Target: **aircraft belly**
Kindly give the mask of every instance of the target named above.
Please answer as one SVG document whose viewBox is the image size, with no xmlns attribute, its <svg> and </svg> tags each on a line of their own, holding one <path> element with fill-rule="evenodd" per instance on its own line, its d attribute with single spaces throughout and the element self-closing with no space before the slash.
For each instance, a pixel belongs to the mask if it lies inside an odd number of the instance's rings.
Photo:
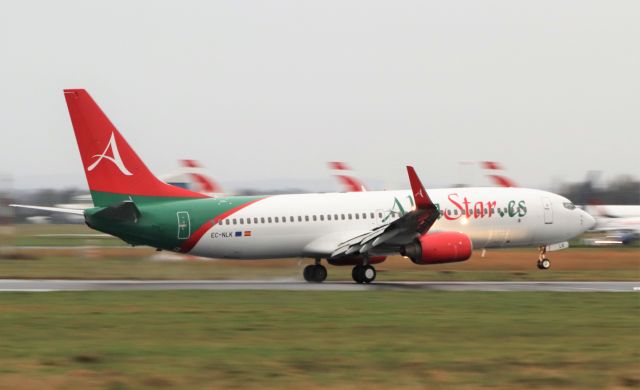
<svg viewBox="0 0 640 390">
<path fill-rule="evenodd" d="M 322 248 L 322 253 L 318 252 L 311 253 L 307 249 L 311 248 L 317 242 L 319 237 L 323 237 L 327 234 L 335 234 L 329 229 L 293 229 L 281 227 L 257 228 L 250 230 L 236 232 L 227 230 L 223 227 L 215 226 L 206 233 L 190 253 L 194 255 L 215 258 L 248 259 L 262 259 L 285 258 L 329 254 L 335 247 Z M 336 247 L 340 240 L 334 240 Z"/>
</svg>

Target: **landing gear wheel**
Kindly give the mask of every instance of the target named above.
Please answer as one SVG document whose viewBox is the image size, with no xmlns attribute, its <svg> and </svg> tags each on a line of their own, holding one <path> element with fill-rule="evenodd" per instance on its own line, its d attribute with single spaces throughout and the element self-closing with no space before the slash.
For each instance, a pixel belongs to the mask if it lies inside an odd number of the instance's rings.
<svg viewBox="0 0 640 390">
<path fill-rule="evenodd" d="M 327 271 L 325 267 L 323 265 L 317 264 L 318 265 L 314 265 L 314 269 L 313 273 L 314 277 L 314 282 L 319 283 L 320 283 L 326 280 L 327 276 Z"/>
<path fill-rule="evenodd" d="M 313 281 L 314 271 L 314 265 L 309 265 L 305 267 L 303 271 L 303 276 L 306 282 L 311 282 Z"/>
<path fill-rule="evenodd" d="M 356 265 L 352 270 L 352 279 L 357 283 L 363 283 L 362 274 L 363 274 L 361 269 L 364 267 L 361 265 Z"/>
<path fill-rule="evenodd" d="M 537 262 L 537 268 L 539 269 L 543 269 L 542 266 L 542 262 L 543 261 L 539 260 Z"/>
<path fill-rule="evenodd" d="M 370 283 L 374 281 L 376 277 L 377 273 L 374 267 L 370 265 L 368 265 L 363 267 L 364 269 L 363 273 L 364 275 L 364 282 L 366 283 Z"/>
<path fill-rule="evenodd" d="M 375 268 L 370 265 L 356 265 L 352 271 L 352 277 L 355 282 L 360 284 L 365 283 L 370 283 L 375 280 L 377 274 Z"/>
<path fill-rule="evenodd" d="M 540 269 L 544 269 L 545 270 L 550 268 L 550 260 L 546 258 L 544 259 L 542 259 L 540 263 Z"/>
<path fill-rule="evenodd" d="M 309 265 L 304 268 L 303 274 L 304 278 L 307 282 L 311 282 L 320 283 L 327 279 L 327 271 L 325 267 L 319 264 L 315 265 Z"/>
</svg>

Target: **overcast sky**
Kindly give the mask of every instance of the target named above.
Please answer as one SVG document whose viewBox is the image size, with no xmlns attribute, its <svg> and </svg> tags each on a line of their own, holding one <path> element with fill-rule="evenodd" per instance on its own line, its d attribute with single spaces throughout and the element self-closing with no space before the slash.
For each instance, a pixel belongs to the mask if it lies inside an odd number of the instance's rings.
<svg viewBox="0 0 640 390">
<path fill-rule="evenodd" d="M 381 188 L 408 187 L 404 165 L 414 164 L 427 187 L 448 185 L 472 175 L 480 183 L 480 174 L 460 167 L 459 161 L 496 160 L 506 164 L 509 174 L 521 185 L 547 187 L 555 180 L 583 180 L 588 170 L 601 169 L 608 178 L 623 173 L 640 174 L 640 1 L 370 1 L 94 1 L 15 1 L 4 4 L 0 18 L 0 129 L 2 137 L 0 172 L 12 174 L 15 187 L 74 186 L 87 187 L 63 95 L 62 88 L 86 88 L 148 165 L 157 174 L 173 170 L 179 157 L 202 160 L 216 179 L 228 187 L 333 186 L 325 161 L 348 160 L 362 178 Z"/>
</svg>

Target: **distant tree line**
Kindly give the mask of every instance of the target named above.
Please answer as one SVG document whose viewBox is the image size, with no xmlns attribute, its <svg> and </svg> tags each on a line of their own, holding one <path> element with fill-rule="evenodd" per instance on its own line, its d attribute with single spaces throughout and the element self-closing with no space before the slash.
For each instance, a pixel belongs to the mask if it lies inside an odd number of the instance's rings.
<svg viewBox="0 0 640 390">
<path fill-rule="evenodd" d="M 562 185 L 561 194 L 570 199 L 575 203 L 580 205 L 591 204 L 631 205 L 640 205 L 640 182 L 629 175 L 622 175 L 615 178 L 603 186 L 596 186 L 595 181 L 597 174 L 591 173 L 586 181 Z"/>
</svg>

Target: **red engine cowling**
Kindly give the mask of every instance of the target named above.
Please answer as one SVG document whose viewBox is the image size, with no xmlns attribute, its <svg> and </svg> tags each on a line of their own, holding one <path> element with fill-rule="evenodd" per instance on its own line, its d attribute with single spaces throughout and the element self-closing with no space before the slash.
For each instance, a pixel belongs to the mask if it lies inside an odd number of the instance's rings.
<svg viewBox="0 0 640 390">
<path fill-rule="evenodd" d="M 336 259 L 328 259 L 328 263 L 335 266 L 359 265 L 364 263 L 364 256 L 349 256 Z M 378 264 L 384 262 L 387 258 L 384 256 L 373 256 L 369 258 L 369 264 Z"/>
<path fill-rule="evenodd" d="M 472 254 L 472 243 L 468 236 L 462 233 L 456 232 L 436 232 L 420 236 L 414 243 L 405 246 L 402 251 L 403 255 L 408 257 L 416 264 L 434 264 L 465 261 L 470 258 Z"/>
</svg>

